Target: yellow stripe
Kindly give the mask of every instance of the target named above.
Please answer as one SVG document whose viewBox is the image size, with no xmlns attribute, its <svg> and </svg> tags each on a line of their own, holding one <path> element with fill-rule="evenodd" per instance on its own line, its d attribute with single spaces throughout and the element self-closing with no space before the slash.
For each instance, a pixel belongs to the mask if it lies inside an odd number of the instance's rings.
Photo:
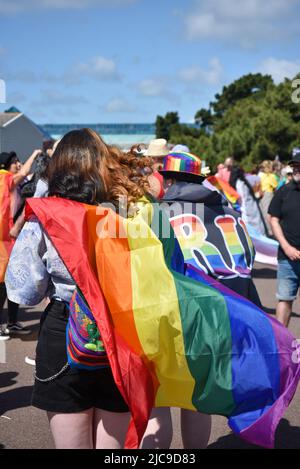
<svg viewBox="0 0 300 469">
<path fill-rule="evenodd" d="M 231 195 L 225 191 L 224 192 L 225 195 L 229 201 L 230 202 L 234 204 L 236 201 L 237 200 L 236 197 Z"/>
<path fill-rule="evenodd" d="M 190 153 L 184 152 L 179 152 L 189 157 L 195 161 L 198 162 L 202 161 L 200 159 L 200 158 Z"/>
<path fill-rule="evenodd" d="M 178 158 L 178 159 L 175 160 L 174 165 L 174 171 L 180 171 L 180 165 L 182 160 Z"/>
<path fill-rule="evenodd" d="M 134 219 L 125 221 L 127 226 L 128 240 L 131 252 L 131 274 L 133 297 L 133 306 L 134 316 L 140 342 L 147 357 L 154 364 L 157 377 L 160 383 L 156 397 L 155 406 L 170 406 L 187 408 L 195 410 L 192 401 L 195 381 L 190 372 L 185 355 L 185 351 L 178 299 L 174 280 L 172 275 L 166 266 L 161 242 L 154 235 L 149 226 L 145 222 L 145 210 L 149 215 L 149 210 L 153 209 L 150 203 L 142 208 Z M 145 235 L 144 240 L 135 235 L 141 232 Z"/>
</svg>

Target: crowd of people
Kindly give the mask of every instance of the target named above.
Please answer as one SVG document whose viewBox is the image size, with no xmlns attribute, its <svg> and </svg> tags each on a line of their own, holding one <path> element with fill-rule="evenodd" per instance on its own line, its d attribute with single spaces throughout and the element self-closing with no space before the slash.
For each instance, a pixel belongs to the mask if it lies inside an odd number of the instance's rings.
<svg viewBox="0 0 300 469">
<path fill-rule="evenodd" d="M 278 320 L 287 327 L 300 282 L 300 223 L 295 215 L 300 201 L 300 154 L 295 154 L 287 166 L 277 162 L 265 161 L 248 174 L 230 156 L 217 169 L 216 178 L 230 186 L 237 193 L 234 207 L 226 197 L 226 193 L 209 186 L 209 167 L 203 167 L 201 157 L 193 155 L 185 145 L 170 146 L 164 139 L 155 139 L 147 147 L 135 146 L 127 153 L 106 144 L 97 133 L 88 128 L 67 133 L 46 155 L 37 149 L 22 166 L 15 153 L 0 153 L 0 189 L 2 193 L 2 228 L 2 243 L 8 254 L 2 258 L 2 274 L 0 289 L 0 323 L 4 324 L 3 305 L 8 296 L 8 325 L 0 327 L 0 339 L 5 340 L 12 336 L 31 332 L 18 321 L 19 304 L 36 305 L 46 298 L 49 302 L 41 318 L 35 361 L 36 367 L 32 404 L 47 413 L 56 448 L 123 448 L 130 417 L 129 408 L 115 382 L 109 364 L 97 370 L 73 369 L 69 366 L 66 348 L 66 334 L 69 318 L 69 305 L 76 288 L 76 284 L 41 221 L 35 216 L 29 218 L 24 207 L 27 198 L 60 198 L 94 206 L 111 203 L 119 214 L 119 200 L 125 197 L 128 209 L 144 197 L 162 201 L 166 214 L 179 242 L 185 264 L 197 268 L 227 288 L 262 308 L 251 274 L 254 261 L 254 252 L 246 225 L 251 225 L 260 235 L 276 237 L 280 245 L 278 257 Z M 211 430 L 211 415 L 186 409 L 181 409 L 181 429 L 184 448 L 203 448 L 207 446 Z M 153 408 L 141 445 L 142 448 L 169 448 L 172 437 L 172 422 L 169 407 Z M 182 207 L 180 214 L 173 214 L 174 202 Z M 233 249 L 224 224 L 236 241 Z M 204 207 L 203 219 L 199 218 L 199 207 Z M 191 231 L 186 237 L 185 228 Z"/>
<path fill-rule="evenodd" d="M 237 191 L 240 197 L 240 205 L 241 215 L 246 224 L 250 225 L 259 233 L 263 235 L 273 237 L 279 242 L 277 278 L 278 279 L 277 298 L 279 300 L 277 310 L 277 319 L 287 326 L 291 316 L 293 302 L 296 298 L 300 285 L 300 224 L 297 214 L 297 205 L 300 201 L 299 171 L 300 167 L 300 149 L 295 148 L 293 154 L 293 158 L 288 164 L 284 164 L 277 160 L 273 161 L 267 160 L 263 161 L 260 166 L 256 168 L 250 173 L 246 174 L 239 166 L 235 166 L 232 158 L 227 158 L 224 164 L 219 166 L 217 175 L 231 184 Z"/>
</svg>

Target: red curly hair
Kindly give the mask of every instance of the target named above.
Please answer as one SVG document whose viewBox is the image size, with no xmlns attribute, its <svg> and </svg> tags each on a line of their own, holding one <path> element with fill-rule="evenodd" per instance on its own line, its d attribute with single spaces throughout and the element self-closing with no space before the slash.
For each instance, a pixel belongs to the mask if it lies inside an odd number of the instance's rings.
<svg viewBox="0 0 300 469">
<path fill-rule="evenodd" d="M 82 179 L 97 180 L 97 174 L 99 175 L 104 187 L 100 194 L 102 201 L 97 196 L 94 202 L 98 202 L 104 201 L 113 203 L 117 208 L 122 198 L 126 198 L 127 203 L 127 207 L 135 203 L 149 192 L 148 176 L 152 171 L 152 159 L 143 157 L 139 155 L 139 146 L 132 147 L 130 151 L 126 153 L 115 146 L 107 145 L 96 131 L 88 128 L 84 128 L 72 131 L 65 135 L 59 143 L 52 157 L 48 170 L 48 180 L 52 180 L 58 172 L 68 174 L 69 172 L 80 174 Z"/>
</svg>

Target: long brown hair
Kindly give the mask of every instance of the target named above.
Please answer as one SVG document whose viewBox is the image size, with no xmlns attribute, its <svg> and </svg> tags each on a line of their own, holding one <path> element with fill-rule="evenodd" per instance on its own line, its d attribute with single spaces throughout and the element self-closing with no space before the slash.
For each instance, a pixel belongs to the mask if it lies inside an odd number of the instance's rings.
<svg viewBox="0 0 300 469">
<path fill-rule="evenodd" d="M 96 131 L 84 127 L 83 129 L 71 131 L 63 137 L 55 150 L 48 168 L 47 177 L 49 184 L 49 195 L 57 195 L 93 204 L 104 202 L 111 202 L 118 206 L 121 197 L 126 197 L 128 206 L 135 202 L 147 193 L 149 187 L 148 178 L 153 160 L 139 156 L 134 146 L 127 154 L 116 147 L 107 145 Z M 68 180 L 70 185 L 65 185 Z"/>
</svg>

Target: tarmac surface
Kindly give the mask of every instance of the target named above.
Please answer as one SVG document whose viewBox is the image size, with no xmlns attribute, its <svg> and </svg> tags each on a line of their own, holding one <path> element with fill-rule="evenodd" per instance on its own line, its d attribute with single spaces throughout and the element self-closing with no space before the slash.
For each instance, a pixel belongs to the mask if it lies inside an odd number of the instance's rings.
<svg viewBox="0 0 300 469">
<path fill-rule="evenodd" d="M 32 407 L 30 403 L 33 381 L 34 367 L 25 363 L 25 356 L 34 357 L 40 316 L 43 306 L 33 308 L 25 308 L 21 310 L 20 321 L 32 329 L 32 334 L 19 338 L 13 338 L 6 342 L 6 364 L 0 363 L 0 449 L 49 449 L 54 448 L 53 441 L 49 429 L 47 417 L 43 411 Z M 299 387 L 294 398 L 284 417 L 279 424 L 276 435 L 276 448 L 300 449 L 300 391 Z M 276 270 L 262 264 L 256 264 L 254 272 L 255 283 L 259 292 L 265 311 L 274 316 L 276 305 Z M 208 449 L 224 448 L 228 449 L 257 448 L 243 442 L 232 433 L 227 425 L 225 417 L 213 416 L 213 424 Z M 180 434 L 179 409 L 173 409 L 172 414 L 174 432 L 171 448 L 178 449 L 183 448 Z M 296 338 L 300 338 L 300 297 L 294 302 L 294 310 L 289 328 Z"/>
</svg>

